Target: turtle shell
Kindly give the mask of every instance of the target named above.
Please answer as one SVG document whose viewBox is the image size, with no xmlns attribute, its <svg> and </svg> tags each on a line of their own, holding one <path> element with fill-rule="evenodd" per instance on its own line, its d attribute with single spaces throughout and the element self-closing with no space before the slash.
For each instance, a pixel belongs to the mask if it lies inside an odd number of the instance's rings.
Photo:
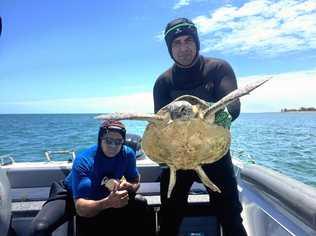
<svg viewBox="0 0 316 236">
<path fill-rule="evenodd" d="M 157 114 L 165 117 L 164 122 L 149 123 L 144 133 L 142 141 L 142 147 L 145 153 L 154 161 L 158 163 L 164 163 L 176 169 L 194 169 L 201 164 L 212 163 L 223 157 L 228 151 L 231 141 L 231 137 L 229 129 L 227 129 L 214 123 L 214 118 L 203 119 L 202 112 L 209 107 L 208 103 L 196 97 L 185 95 L 173 101 L 187 101 L 193 106 L 194 118 L 187 120 L 171 120 L 167 107 L 168 105 L 159 110 Z"/>
</svg>

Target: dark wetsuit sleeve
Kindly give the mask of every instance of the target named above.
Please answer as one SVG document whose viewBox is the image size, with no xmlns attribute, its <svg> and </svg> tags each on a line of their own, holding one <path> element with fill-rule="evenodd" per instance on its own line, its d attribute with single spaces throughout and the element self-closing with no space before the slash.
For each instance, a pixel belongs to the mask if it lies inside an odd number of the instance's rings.
<svg viewBox="0 0 316 236">
<path fill-rule="evenodd" d="M 170 99 L 169 91 L 167 83 L 163 80 L 165 80 L 165 78 L 161 76 L 156 80 L 156 82 L 153 89 L 154 110 L 155 114 L 156 113 L 163 107 L 169 103 Z"/>
<path fill-rule="evenodd" d="M 219 100 L 234 90 L 237 89 L 237 84 L 236 77 L 231 66 L 227 63 L 225 62 L 219 66 L 219 70 L 217 75 L 217 79 L 215 85 L 215 96 L 217 100 Z M 240 112 L 240 103 L 239 98 L 237 101 L 233 102 L 227 106 L 227 108 L 232 117 L 232 120 L 234 120 L 239 116 Z"/>
</svg>

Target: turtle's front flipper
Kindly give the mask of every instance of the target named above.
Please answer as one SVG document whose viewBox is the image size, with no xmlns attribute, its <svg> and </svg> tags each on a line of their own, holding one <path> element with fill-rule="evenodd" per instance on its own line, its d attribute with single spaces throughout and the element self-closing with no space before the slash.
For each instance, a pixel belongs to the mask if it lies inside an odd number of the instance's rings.
<svg viewBox="0 0 316 236">
<path fill-rule="evenodd" d="M 204 185 L 211 189 L 212 191 L 221 193 L 221 191 L 208 177 L 205 173 L 201 166 L 198 166 L 198 167 L 194 169 L 198 174 L 200 178 L 200 179 Z"/>
<path fill-rule="evenodd" d="M 96 116 L 95 119 L 102 120 L 143 120 L 151 122 L 157 122 L 163 120 L 163 117 L 158 115 L 152 114 L 134 113 L 108 113 L 110 114 L 100 115 Z"/>
<path fill-rule="evenodd" d="M 167 197 L 170 198 L 171 194 L 172 191 L 175 185 L 176 181 L 176 169 L 173 167 L 169 167 L 170 171 L 169 184 Z"/>
<path fill-rule="evenodd" d="M 265 83 L 269 80 L 271 79 L 271 77 L 250 83 L 241 88 L 235 90 L 230 93 L 215 103 L 209 108 L 204 111 L 203 118 L 207 118 L 212 116 L 213 115 L 218 111 L 222 109 L 230 103 L 239 98 L 250 93 L 252 91 Z"/>
</svg>

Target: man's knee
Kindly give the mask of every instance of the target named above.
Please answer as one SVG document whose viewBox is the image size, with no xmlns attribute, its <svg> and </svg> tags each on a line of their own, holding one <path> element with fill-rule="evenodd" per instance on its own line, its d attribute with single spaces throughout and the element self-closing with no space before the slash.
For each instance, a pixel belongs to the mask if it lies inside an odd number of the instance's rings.
<svg viewBox="0 0 316 236">
<path fill-rule="evenodd" d="M 134 197 L 134 202 L 135 206 L 139 207 L 140 208 L 147 208 L 148 205 L 147 200 L 144 196 L 140 194 L 136 194 L 135 199 Z"/>
<path fill-rule="evenodd" d="M 48 221 L 44 220 L 36 220 L 36 219 L 31 223 L 31 227 L 30 234 L 32 236 L 37 236 L 48 235 L 49 231 L 49 225 Z"/>
</svg>

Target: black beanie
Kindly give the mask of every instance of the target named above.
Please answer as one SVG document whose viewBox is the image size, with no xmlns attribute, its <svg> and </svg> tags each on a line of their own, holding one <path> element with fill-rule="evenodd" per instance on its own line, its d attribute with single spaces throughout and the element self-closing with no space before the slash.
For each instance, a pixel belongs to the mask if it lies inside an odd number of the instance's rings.
<svg viewBox="0 0 316 236">
<path fill-rule="evenodd" d="M 174 59 L 172 53 L 171 45 L 172 45 L 173 40 L 177 37 L 185 35 L 191 35 L 195 43 L 196 43 L 197 52 L 197 56 L 200 48 L 200 44 L 196 26 L 195 25 L 191 20 L 184 18 L 177 18 L 168 23 L 165 30 L 164 35 L 165 40 L 167 45 L 170 56 Z"/>
</svg>

